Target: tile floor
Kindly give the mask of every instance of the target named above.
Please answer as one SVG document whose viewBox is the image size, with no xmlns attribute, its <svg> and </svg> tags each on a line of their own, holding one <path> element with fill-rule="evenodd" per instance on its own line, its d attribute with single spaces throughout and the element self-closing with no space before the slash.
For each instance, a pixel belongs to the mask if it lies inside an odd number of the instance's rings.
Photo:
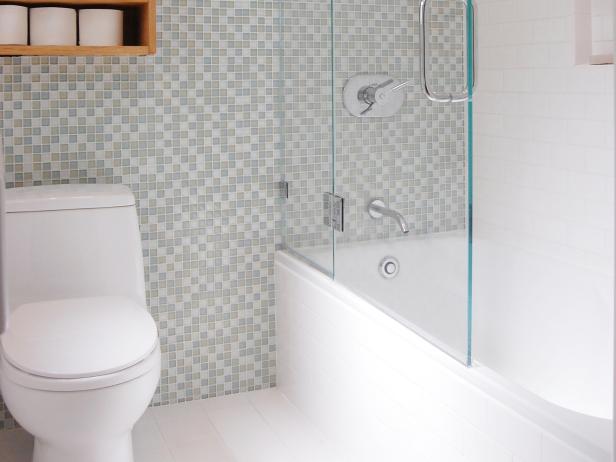
<svg viewBox="0 0 616 462">
<path fill-rule="evenodd" d="M 276 389 L 255 392 L 149 409 L 135 427 L 134 438 L 135 462 L 316 462 L 337 462 L 341 460 L 320 434 L 294 406 Z M 0 462 L 31 462 L 32 438 L 22 430 L 0 432 Z"/>
</svg>

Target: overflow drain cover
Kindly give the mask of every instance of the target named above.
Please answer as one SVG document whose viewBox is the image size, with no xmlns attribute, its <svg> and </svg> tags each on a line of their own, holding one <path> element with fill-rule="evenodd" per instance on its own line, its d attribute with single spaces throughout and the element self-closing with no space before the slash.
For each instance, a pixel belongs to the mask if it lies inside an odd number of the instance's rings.
<svg viewBox="0 0 616 462">
<path fill-rule="evenodd" d="M 379 268 L 379 272 L 382 277 L 389 279 L 396 277 L 399 272 L 400 264 L 396 258 L 391 256 L 387 256 L 380 261 Z"/>
</svg>

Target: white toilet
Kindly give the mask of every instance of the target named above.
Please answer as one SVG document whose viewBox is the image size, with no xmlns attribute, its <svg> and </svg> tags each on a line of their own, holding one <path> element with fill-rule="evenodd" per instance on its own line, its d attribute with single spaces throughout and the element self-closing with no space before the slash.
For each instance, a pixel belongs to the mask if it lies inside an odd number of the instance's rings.
<svg viewBox="0 0 616 462">
<path fill-rule="evenodd" d="M 7 212 L 6 221 L 9 304 L 11 308 L 9 329 L 0 339 L 0 390 L 8 408 L 19 423 L 35 437 L 34 462 L 129 462 L 133 460 L 131 433 L 133 426 L 145 411 L 154 393 L 160 377 L 160 347 L 155 323 L 146 308 L 142 250 L 134 197 L 126 187 L 112 185 L 63 185 L 57 186 L 14 189 L 7 191 Z"/>
</svg>

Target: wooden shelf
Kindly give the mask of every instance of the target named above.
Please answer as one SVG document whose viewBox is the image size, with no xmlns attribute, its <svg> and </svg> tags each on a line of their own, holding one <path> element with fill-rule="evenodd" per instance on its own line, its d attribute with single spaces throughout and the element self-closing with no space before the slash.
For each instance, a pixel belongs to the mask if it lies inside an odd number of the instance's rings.
<svg viewBox="0 0 616 462">
<path fill-rule="evenodd" d="M 29 7 L 32 6 L 69 6 L 77 8 L 95 6 L 108 7 L 113 6 L 117 7 L 130 6 L 137 6 L 149 3 L 148 0 L 0 0 L 0 4 L 20 5 Z"/>
<path fill-rule="evenodd" d="M 20 45 L 0 45 L 0 56 L 139 56 L 152 55 L 156 53 L 156 0 L 50 0 L 0 0 L 0 4 L 14 4 L 28 7 L 45 6 L 54 6 L 71 7 L 76 9 L 85 8 L 115 8 L 124 10 L 124 26 L 125 46 L 42 46 Z"/>
<path fill-rule="evenodd" d="M 149 48 L 146 46 L 29 46 L 23 45 L 21 46 L 0 46 L 0 55 L 5 56 L 144 56 L 149 54 Z"/>
</svg>

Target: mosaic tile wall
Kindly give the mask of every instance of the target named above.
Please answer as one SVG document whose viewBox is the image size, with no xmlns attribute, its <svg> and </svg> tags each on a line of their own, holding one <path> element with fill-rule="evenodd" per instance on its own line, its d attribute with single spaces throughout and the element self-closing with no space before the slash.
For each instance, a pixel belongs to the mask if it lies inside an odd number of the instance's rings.
<svg viewBox="0 0 616 462">
<path fill-rule="evenodd" d="M 275 3 L 264 0 L 158 0 L 158 52 L 155 57 L 133 58 L 4 58 L 0 60 L 1 131 L 5 142 L 6 181 L 10 187 L 69 182 L 123 183 L 131 187 L 137 197 L 145 259 L 149 306 L 159 326 L 163 353 L 162 381 L 153 404 L 164 404 L 272 386 L 275 382 L 274 303 L 273 259 L 277 224 L 275 158 L 278 131 L 275 110 Z M 0 404 L 0 428 L 10 428 L 15 424 Z"/>
<path fill-rule="evenodd" d="M 390 206 L 404 214 L 415 233 L 421 234 L 459 229 L 465 226 L 466 191 L 465 158 L 465 104 L 435 104 L 425 98 L 419 84 L 419 3 L 396 0 L 336 0 L 334 7 L 335 101 L 336 146 L 335 173 L 330 158 L 332 122 L 330 96 L 332 79 L 329 57 L 331 46 L 329 1 L 308 0 L 285 5 L 282 80 L 286 86 L 283 107 L 286 111 L 284 138 L 285 175 L 290 182 L 291 196 L 286 207 L 285 243 L 295 249 L 319 246 L 331 246 L 332 234 L 322 223 L 322 193 L 330 190 L 334 173 L 336 192 L 346 199 L 346 231 L 336 237 L 339 243 L 401 236 L 393 221 L 374 222 L 366 212 L 367 203 L 373 197 L 383 197 Z M 432 85 L 438 91 L 461 91 L 465 83 L 464 14 L 462 3 L 452 0 L 434 0 L 428 16 L 430 21 L 428 74 Z M 343 88 L 348 79 L 357 73 L 386 73 L 396 80 L 410 80 L 415 83 L 406 89 L 407 101 L 397 116 L 381 119 L 357 119 L 344 110 L 342 99 Z"/>
</svg>

